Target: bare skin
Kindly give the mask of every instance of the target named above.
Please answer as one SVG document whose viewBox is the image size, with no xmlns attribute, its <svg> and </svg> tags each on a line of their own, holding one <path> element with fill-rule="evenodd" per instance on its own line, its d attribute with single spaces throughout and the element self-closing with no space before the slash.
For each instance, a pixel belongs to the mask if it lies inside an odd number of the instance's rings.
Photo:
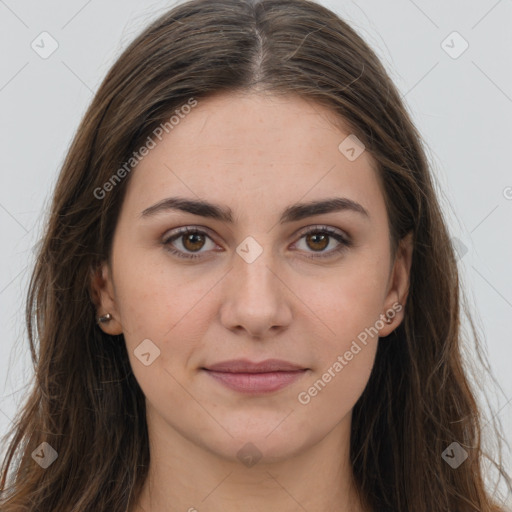
<svg viewBox="0 0 512 512">
<path fill-rule="evenodd" d="M 355 492 L 349 455 L 351 412 L 369 380 L 379 340 L 400 325 L 408 290 L 412 243 L 407 237 L 391 262 L 387 213 L 374 162 L 366 150 L 352 162 L 337 147 L 351 132 L 338 130 L 328 119 L 329 110 L 300 98 L 230 93 L 199 101 L 198 105 L 149 153 L 132 173 L 114 236 L 111 268 L 106 262 L 92 281 L 99 314 L 111 313 L 113 319 L 100 327 L 109 334 L 124 334 L 131 365 L 146 398 L 151 457 L 149 477 L 133 512 L 223 512 L 368 511 Z M 247 394 L 227 387 L 202 368 L 225 360 L 242 358 L 257 362 L 272 358 L 293 362 L 305 369 L 298 379 L 278 391 Z M 233 222 L 170 209 L 142 217 L 143 211 L 170 196 L 211 202 L 232 210 Z M 280 224 L 280 215 L 288 206 L 338 197 L 348 198 L 362 206 L 368 215 L 349 209 L 318 214 Z M 157 346 L 161 353 L 147 367 L 134 352 L 144 339 L 151 353 Z M 195 227 L 204 234 L 182 235 L 169 241 L 170 236 L 184 226 Z M 379 332 L 362 344 L 358 335 L 375 325 Z M 326 226 L 352 242 L 347 246 L 323 230 Z M 188 259 L 171 254 L 165 247 L 200 257 Z M 382 321 L 387 310 L 395 312 L 389 324 Z M 250 459 L 237 455 L 244 445 Z M 320 379 L 325 385 L 307 392 Z M 262 252 L 252 261 L 244 255 L 255 255 L 260 248 Z"/>
</svg>

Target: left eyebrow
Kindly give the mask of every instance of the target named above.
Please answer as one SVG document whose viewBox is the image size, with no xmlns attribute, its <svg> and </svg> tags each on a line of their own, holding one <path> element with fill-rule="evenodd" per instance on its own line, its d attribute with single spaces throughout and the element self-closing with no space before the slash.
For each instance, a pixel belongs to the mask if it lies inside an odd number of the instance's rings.
<svg viewBox="0 0 512 512">
<path fill-rule="evenodd" d="M 164 199 L 153 205 L 147 208 L 141 213 L 141 218 L 149 217 L 170 210 L 178 210 L 200 216 L 214 219 L 229 223 L 233 223 L 233 217 L 232 210 L 228 207 L 214 204 L 205 200 L 199 200 L 176 197 L 170 197 Z M 340 211 L 352 211 L 360 214 L 367 219 L 371 219 L 368 211 L 360 204 L 350 199 L 341 197 L 336 197 L 323 200 L 295 204 L 287 207 L 281 215 L 279 222 L 281 224 L 297 221 L 313 216 L 328 213 Z"/>
</svg>

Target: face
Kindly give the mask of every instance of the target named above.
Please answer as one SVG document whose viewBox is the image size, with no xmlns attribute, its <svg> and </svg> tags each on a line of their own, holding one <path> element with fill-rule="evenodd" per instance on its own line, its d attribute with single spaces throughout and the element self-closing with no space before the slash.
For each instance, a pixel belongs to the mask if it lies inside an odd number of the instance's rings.
<svg viewBox="0 0 512 512">
<path fill-rule="evenodd" d="M 404 317 L 397 303 L 406 301 L 411 245 L 404 245 L 391 262 L 387 212 L 375 165 L 368 152 L 344 139 L 351 134 L 336 127 L 325 107 L 294 97 L 279 98 L 257 94 L 242 95 L 230 93 L 203 99 L 144 158 L 132 173 L 115 233 L 111 261 L 95 279 L 99 314 L 111 313 L 113 320 L 101 326 L 108 334 L 123 334 L 134 373 L 146 397 L 148 424 L 210 453 L 233 461 L 243 446 L 250 442 L 268 460 L 285 459 L 313 446 L 341 425 L 349 425 L 353 407 L 365 388 L 373 366 L 379 336 L 387 336 Z M 260 368 L 260 375 L 207 370 L 213 365 L 234 359 L 257 363 L 274 358 L 295 365 L 295 371 L 275 371 L 285 367 Z M 208 202 L 216 209 L 189 208 L 168 198 Z M 308 208 L 312 203 L 337 199 L 323 208 Z M 393 320 L 388 324 L 382 321 L 387 310 Z"/>
</svg>

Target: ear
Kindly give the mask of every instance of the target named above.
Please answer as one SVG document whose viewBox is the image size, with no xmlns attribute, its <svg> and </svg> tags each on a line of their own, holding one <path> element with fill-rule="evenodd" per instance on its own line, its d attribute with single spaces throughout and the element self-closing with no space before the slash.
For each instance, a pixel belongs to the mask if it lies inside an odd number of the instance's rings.
<svg viewBox="0 0 512 512">
<path fill-rule="evenodd" d="M 98 323 L 99 327 L 106 333 L 112 335 L 122 334 L 123 330 L 115 299 L 115 295 L 111 269 L 107 262 L 103 262 L 101 265 L 91 270 L 90 279 L 90 286 L 91 298 L 96 307 L 97 317 L 110 313 L 112 319 L 106 322 Z"/>
<path fill-rule="evenodd" d="M 384 323 L 384 327 L 379 330 L 379 337 L 384 337 L 391 333 L 403 320 L 405 313 L 405 305 L 409 291 L 410 277 L 410 271 L 412 262 L 413 246 L 413 234 L 412 231 L 405 235 L 400 241 L 396 251 L 395 259 L 388 283 L 388 288 L 384 304 L 384 311 L 380 318 L 384 321 L 386 314 L 389 319 L 389 323 Z"/>
</svg>

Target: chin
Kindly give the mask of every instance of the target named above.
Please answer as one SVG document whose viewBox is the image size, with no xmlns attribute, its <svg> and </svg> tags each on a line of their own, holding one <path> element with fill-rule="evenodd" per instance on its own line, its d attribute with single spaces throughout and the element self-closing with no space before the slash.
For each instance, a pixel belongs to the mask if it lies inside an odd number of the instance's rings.
<svg viewBox="0 0 512 512">
<path fill-rule="evenodd" d="M 223 435 L 217 439 L 208 441 L 208 450 L 232 462 L 240 462 L 250 467 L 256 463 L 261 464 L 269 464 L 283 461 L 295 457 L 302 451 L 313 445 L 321 439 L 323 435 L 316 433 L 309 433 L 299 426 L 291 423 L 285 424 L 287 420 L 283 421 L 285 414 L 276 422 L 263 422 L 249 426 L 245 425 L 224 423 L 226 429 L 233 437 Z"/>
</svg>

